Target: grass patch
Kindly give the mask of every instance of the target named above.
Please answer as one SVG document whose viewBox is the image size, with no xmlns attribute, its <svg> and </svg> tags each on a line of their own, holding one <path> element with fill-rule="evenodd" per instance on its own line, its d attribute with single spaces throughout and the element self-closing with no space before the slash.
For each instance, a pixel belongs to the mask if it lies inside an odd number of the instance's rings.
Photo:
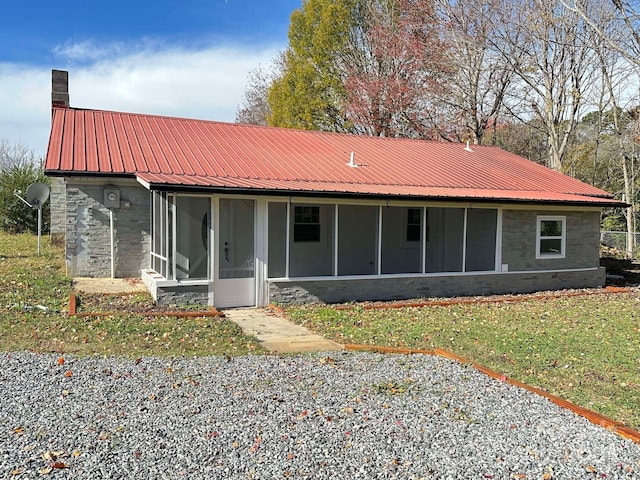
<svg viewBox="0 0 640 480">
<path fill-rule="evenodd" d="M 66 276 L 62 250 L 50 244 L 49 237 L 42 237 L 42 254 L 37 256 L 37 237 L 30 235 L 8 235 L 0 232 L 0 351 L 26 350 L 40 352 L 69 353 L 80 356 L 100 355 L 129 357 L 152 356 L 240 355 L 264 352 L 257 339 L 244 335 L 237 325 L 225 319 L 207 317 L 179 318 L 168 316 L 145 316 L 145 313 L 162 311 L 152 303 L 149 294 L 116 295 L 82 295 L 83 309 L 97 311 L 115 311 L 113 316 L 83 318 L 68 316 L 68 300 L 72 290 L 71 279 Z"/>
<path fill-rule="evenodd" d="M 337 342 L 421 349 L 443 348 L 458 354 L 473 362 L 482 364 L 492 369 L 624 423 L 635 429 L 640 429 L 640 296 L 637 292 L 626 294 L 610 294 L 524 301 L 516 303 L 460 305 L 376 310 L 366 310 L 357 306 L 348 310 L 340 310 L 330 306 L 292 306 L 284 308 L 286 314 L 296 322 Z"/>
</svg>

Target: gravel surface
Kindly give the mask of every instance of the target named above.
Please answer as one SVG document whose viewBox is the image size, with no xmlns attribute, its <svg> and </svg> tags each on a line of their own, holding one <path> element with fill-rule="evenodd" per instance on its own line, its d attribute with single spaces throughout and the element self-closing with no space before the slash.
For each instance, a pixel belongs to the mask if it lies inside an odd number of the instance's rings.
<svg viewBox="0 0 640 480">
<path fill-rule="evenodd" d="M 25 353 L 3 354 L 0 360 L 0 478 L 100 478 L 279 479 L 283 478 L 346 479 L 370 478 L 381 479 L 524 479 L 640 478 L 640 447 L 533 394 L 492 379 L 470 368 L 438 357 L 334 352 L 300 356 L 259 356 L 234 358 L 214 357 L 191 359 L 80 359 Z"/>
</svg>

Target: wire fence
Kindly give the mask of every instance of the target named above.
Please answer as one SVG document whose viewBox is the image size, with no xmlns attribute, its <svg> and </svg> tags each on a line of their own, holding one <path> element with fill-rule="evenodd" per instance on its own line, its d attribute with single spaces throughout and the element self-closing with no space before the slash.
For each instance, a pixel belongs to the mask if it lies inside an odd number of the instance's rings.
<svg viewBox="0 0 640 480">
<path fill-rule="evenodd" d="M 600 238 L 601 244 L 606 246 L 612 248 L 625 252 L 627 251 L 627 232 L 623 231 L 601 231 Z M 634 232 L 633 234 L 635 238 L 635 244 L 633 249 L 635 253 L 637 248 L 640 244 L 640 232 Z"/>
</svg>

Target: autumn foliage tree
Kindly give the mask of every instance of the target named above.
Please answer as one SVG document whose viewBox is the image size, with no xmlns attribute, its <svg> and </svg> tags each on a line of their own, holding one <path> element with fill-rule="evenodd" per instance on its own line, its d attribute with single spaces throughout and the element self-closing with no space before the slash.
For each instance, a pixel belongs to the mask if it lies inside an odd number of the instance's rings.
<svg viewBox="0 0 640 480">
<path fill-rule="evenodd" d="M 421 137 L 432 135 L 429 113 L 435 96 L 446 76 L 446 46 L 441 40 L 431 0 L 350 0 L 339 2 L 323 0 L 306 0 L 300 9 L 293 12 L 289 33 L 289 47 L 285 53 L 282 75 L 274 81 L 268 93 L 268 102 L 271 109 L 270 124 L 276 126 L 358 133 L 380 136 L 398 136 Z"/>
<path fill-rule="evenodd" d="M 344 82 L 346 93 L 345 111 L 347 118 L 356 132 L 378 136 L 430 137 L 434 135 L 429 116 L 436 93 L 442 90 L 442 85 L 448 73 L 446 47 L 440 38 L 440 34 L 431 1 L 399 0 L 385 1 L 369 2 L 361 6 L 361 21 L 350 33 L 343 62 Z"/>
<path fill-rule="evenodd" d="M 292 12 L 289 33 L 289 48 L 283 53 L 282 74 L 275 79 L 268 90 L 267 98 L 270 109 L 269 124 L 280 127 L 334 131 L 349 131 L 343 109 L 344 100 L 346 96 L 342 73 L 339 69 L 339 61 L 348 39 L 348 34 L 353 25 L 357 0 L 348 0 L 337 2 L 330 0 L 305 0 L 301 8 Z"/>
</svg>

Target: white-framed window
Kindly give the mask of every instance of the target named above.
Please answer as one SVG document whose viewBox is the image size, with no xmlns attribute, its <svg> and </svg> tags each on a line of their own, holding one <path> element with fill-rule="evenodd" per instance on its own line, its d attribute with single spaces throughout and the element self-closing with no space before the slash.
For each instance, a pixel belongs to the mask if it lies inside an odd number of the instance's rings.
<svg viewBox="0 0 640 480">
<path fill-rule="evenodd" d="M 321 234 L 320 211 L 319 206 L 295 206 L 294 211 L 294 229 L 293 242 L 312 242 L 317 243 L 321 241 Z"/>
<path fill-rule="evenodd" d="M 537 216 L 536 247 L 536 259 L 559 258 L 565 258 L 566 236 L 566 216 Z"/>
<path fill-rule="evenodd" d="M 405 241 L 408 243 L 413 243 L 420 242 L 421 238 L 422 220 L 422 208 L 407 208 L 406 215 L 407 215 L 406 224 Z"/>
</svg>

